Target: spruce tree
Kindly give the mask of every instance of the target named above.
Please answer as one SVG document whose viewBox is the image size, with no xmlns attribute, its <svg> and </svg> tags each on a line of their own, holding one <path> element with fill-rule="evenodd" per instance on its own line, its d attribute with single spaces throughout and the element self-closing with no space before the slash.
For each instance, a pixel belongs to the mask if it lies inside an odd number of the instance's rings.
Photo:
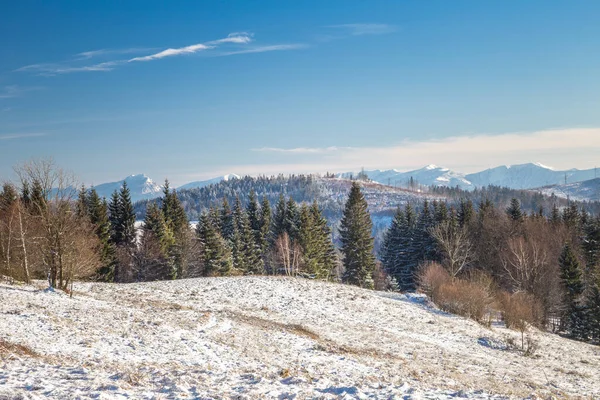
<svg viewBox="0 0 600 400">
<path fill-rule="evenodd" d="M 175 239 L 172 231 L 166 222 L 163 213 L 154 202 L 149 202 L 147 208 L 142 232 L 141 245 L 141 249 L 151 249 L 158 247 L 155 251 L 147 251 L 143 264 L 140 267 L 140 277 L 145 280 L 158 280 L 175 279 L 177 272 L 174 259 L 169 253 L 175 241 Z"/>
<path fill-rule="evenodd" d="M 332 241 L 331 234 L 331 230 L 316 201 L 312 205 L 310 209 L 312 216 L 312 221 L 314 232 L 314 238 L 318 251 L 319 262 L 315 271 L 317 279 L 329 279 L 336 264 L 336 255 L 335 248 Z"/>
<path fill-rule="evenodd" d="M 162 203 L 161 209 L 165 223 L 174 238 L 166 250 L 170 260 L 172 260 L 175 270 L 171 278 L 173 279 L 183 276 L 187 266 L 187 260 L 186 255 L 191 241 L 189 223 L 184 209 L 175 191 L 170 190 L 168 180 L 165 180 Z"/>
<path fill-rule="evenodd" d="M 125 181 L 123 183 L 122 187 L 119 193 L 120 221 L 120 226 L 122 242 L 121 244 L 128 247 L 132 247 L 135 246 L 136 236 L 135 223 L 136 217 L 131 199 L 130 191 Z"/>
<path fill-rule="evenodd" d="M 385 233 L 383 242 L 381 247 L 380 256 L 383 266 L 386 272 L 398 280 L 401 270 L 399 261 L 399 257 L 402 251 L 401 244 L 401 239 L 405 229 L 406 223 L 404 212 L 399 206 L 387 231 Z"/>
<path fill-rule="evenodd" d="M 570 245 L 566 244 L 559 259 L 559 264 L 561 271 L 561 277 L 565 291 L 565 296 L 564 300 L 565 304 L 564 328 L 569 332 L 572 337 L 582 339 L 585 334 L 585 323 L 584 310 L 580 300 L 583 293 L 584 286 L 581 277 L 581 271 L 579 262 Z"/>
<path fill-rule="evenodd" d="M 270 241 L 271 224 L 272 214 L 271 207 L 268 199 L 265 195 L 261 203 L 260 214 L 260 237 L 259 244 L 261 249 L 263 260 L 266 260 Z"/>
<path fill-rule="evenodd" d="M 223 198 L 222 207 L 220 215 L 221 219 L 221 233 L 224 239 L 230 242 L 234 241 L 233 240 L 234 232 L 234 224 L 233 215 L 229 204 L 226 198 Z"/>
<path fill-rule="evenodd" d="M 259 245 L 256 243 L 254 234 L 250 226 L 250 222 L 246 213 L 242 206 L 238 196 L 235 203 L 233 213 L 235 228 L 240 241 L 240 243 L 235 245 L 237 246 L 239 251 L 237 268 L 246 274 L 262 274 L 264 271 L 264 266 Z"/>
<path fill-rule="evenodd" d="M 516 222 L 520 222 L 522 221 L 524 217 L 523 212 L 522 212 L 520 203 L 516 198 L 512 198 L 509 206 L 506 210 L 507 215 L 508 215 L 511 220 Z"/>
<path fill-rule="evenodd" d="M 204 276 L 230 275 L 232 268 L 232 258 L 230 249 L 225 240 L 222 236 L 218 227 L 214 225 L 214 221 L 208 214 L 202 214 L 199 221 L 197 229 L 197 235 L 202 245 L 202 259 L 204 267 Z"/>
<path fill-rule="evenodd" d="M 372 230 L 372 223 L 368 209 L 368 205 L 357 182 L 353 182 L 348 199 L 346 203 L 341 223 L 340 232 L 342 247 L 343 259 L 345 270 L 343 277 L 343 282 L 367 288 L 373 288 L 374 284 L 373 277 L 376 261 L 373 252 L 374 244 L 374 240 L 371 234 Z"/>
<path fill-rule="evenodd" d="M 296 202 L 290 196 L 286 205 L 285 218 L 285 230 L 288 234 L 291 241 L 294 242 L 299 239 L 300 223 L 300 214 Z"/>
<path fill-rule="evenodd" d="M 458 221 L 461 228 L 469 225 L 472 220 L 474 216 L 474 210 L 472 201 L 470 200 L 461 199 L 458 212 Z"/>
<path fill-rule="evenodd" d="M 111 240 L 111 226 L 108 215 L 108 206 L 105 200 L 101 200 L 95 188 L 92 188 L 87 198 L 88 205 L 87 205 L 90 221 L 94 226 L 94 230 L 96 235 L 100 241 L 101 245 L 101 266 L 98 271 L 98 279 L 104 281 L 112 281 L 114 278 L 113 273 L 115 252 Z"/>
<path fill-rule="evenodd" d="M 585 311 L 586 331 L 590 339 L 594 341 L 596 344 L 600 344 L 600 279 L 596 278 L 590 288 L 586 301 Z"/>
<path fill-rule="evenodd" d="M 255 241 L 260 244 L 261 240 L 261 215 L 259 205 L 254 190 L 251 190 L 249 196 L 248 204 L 247 205 L 246 210 L 251 228 L 255 237 Z"/>
<path fill-rule="evenodd" d="M 276 206 L 272 221 L 271 236 L 270 240 L 272 246 L 280 236 L 287 231 L 286 228 L 286 217 L 287 215 L 286 210 L 287 206 L 283 194 L 280 194 L 279 199 Z"/>
</svg>

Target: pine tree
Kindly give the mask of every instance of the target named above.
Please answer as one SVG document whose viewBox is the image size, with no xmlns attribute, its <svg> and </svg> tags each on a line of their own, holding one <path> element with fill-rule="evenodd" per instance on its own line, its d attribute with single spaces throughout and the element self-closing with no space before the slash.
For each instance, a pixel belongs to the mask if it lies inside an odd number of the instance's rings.
<svg viewBox="0 0 600 400">
<path fill-rule="evenodd" d="M 141 271 L 141 277 L 144 279 L 158 280 L 175 279 L 177 272 L 174 257 L 170 256 L 170 251 L 175 241 L 173 233 L 165 220 L 163 213 L 153 201 L 147 205 L 141 241 L 141 249 L 153 249 L 154 251 L 149 251 L 144 255 L 146 259 L 140 267 Z M 159 247 L 155 250 L 154 247 Z"/>
<path fill-rule="evenodd" d="M 586 331 L 591 339 L 598 344 L 600 344 L 600 279 L 596 278 L 590 289 L 587 299 L 585 308 L 586 316 Z"/>
<path fill-rule="evenodd" d="M 331 239 L 331 231 L 323 214 L 316 201 L 312 205 L 310 209 L 312 216 L 312 221 L 314 232 L 314 238 L 318 251 L 319 262 L 315 273 L 317 279 L 329 279 L 336 264 L 336 258 L 335 248 Z"/>
<path fill-rule="evenodd" d="M 123 183 L 122 187 L 119 193 L 120 221 L 121 236 L 123 245 L 130 247 L 135 245 L 136 237 L 135 222 L 136 218 L 131 199 L 130 191 L 125 181 Z"/>
<path fill-rule="evenodd" d="M 254 234 L 250 226 L 250 222 L 244 209 L 242 208 L 240 199 L 237 197 L 233 212 L 234 221 L 236 232 L 239 237 L 240 242 L 238 246 L 240 253 L 238 256 L 238 263 L 237 268 L 246 274 L 262 274 L 264 271 L 264 265 L 261 256 L 260 248 L 256 243 Z"/>
<path fill-rule="evenodd" d="M 214 222 L 208 214 L 202 214 L 199 221 L 197 229 L 197 235 L 202 245 L 202 259 L 204 267 L 204 276 L 229 275 L 232 269 L 232 258 L 230 249 L 225 240 L 222 236 L 217 226 L 214 225 Z"/>
<path fill-rule="evenodd" d="M 404 213 L 402 209 L 398 207 L 391 224 L 387 231 L 385 233 L 383 242 L 381 248 L 380 255 L 382 263 L 387 274 L 396 278 L 396 281 L 400 275 L 401 269 L 399 262 L 399 256 L 402 250 L 401 245 L 401 239 L 406 226 L 406 221 Z"/>
<path fill-rule="evenodd" d="M 287 232 L 286 225 L 286 218 L 287 214 L 286 210 L 287 206 L 283 194 L 280 194 L 279 198 L 272 221 L 271 235 L 270 239 L 272 246 L 278 238 L 284 233 Z"/>
<path fill-rule="evenodd" d="M 512 198 L 514 199 L 511 199 L 510 205 L 506 210 L 507 215 L 508 215 L 511 220 L 517 222 L 521 222 L 524 218 L 523 212 L 522 212 L 520 203 L 516 198 Z"/>
<path fill-rule="evenodd" d="M 372 275 L 375 268 L 376 261 L 373 252 L 374 244 L 374 240 L 371 235 L 372 229 L 372 223 L 368 209 L 368 205 L 362 193 L 359 184 L 353 181 L 348 200 L 346 203 L 341 223 L 340 232 L 342 247 L 343 259 L 345 270 L 343 277 L 343 282 L 368 288 L 373 288 L 374 284 Z"/>
<path fill-rule="evenodd" d="M 561 217 L 560 212 L 556 204 L 557 203 L 554 203 L 552 209 L 550 218 L 550 222 L 555 225 L 560 223 L 561 221 Z"/>
<path fill-rule="evenodd" d="M 474 215 L 474 211 L 473 204 L 471 200 L 467 200 L 461 199 L 458 212 L 458 221 L 461 228 L 469 225 L 473 219 Z"/>
<path fill-rule="evenodd" d="M 288 234 L 292 242 L 296 242 L 299 238 L 300 224 L 300 213 L 296 203 L 291 196 L 286 204 L 285 221 L 285 230 Z"/>
<path fill-rule="evenodd" d="M 111 282 L 114 278 L 114 261 L 115 253 L 113 245 L 111 243 L 111 226 L 108 215 L 108 207 L 105 200 L 101 200 L 95 188 L 92 188 L 87 198 L 88 203 L 87 207 L 91 223 L 94 225 L 94 230 L 101 244 L 101 266 L 98 271 L 98 280 Z"/>
<path fill-rule="evenodd" d="M 249 220 L 250 226 L 253 232 L 256 242 L 259 243 L 261 242 L 261 215 L 259 205 L 254 190 L 251 190 L 249 196 L 248 205 L 247 203 L 246 211 Z"/>
<path fill-rule="evenodd" d="M 233 240 L 234 234 L 234 223 L 232 211 L 226 198 L 223 198 L 221 213 L 220 212 L 221 220 L 221 233 L 224 239 L 230 242 L 234 241 Z"/>
<path fill-rule="evenodd" d="M 260 237 L 259 244 L 261 249 L 263 260 L 267 259 L 267 254 L 269 246 L 269 242 L 271 229 L 271 223 L 272 213 L 270 204 L 268 199 L 265 195 L 261 203 L 260 214 Z"/>
<path fill-rule="evenodd" d="M 581 278 L 581 271 L 579 262 L 570 245 L 566 244 L 559 259 L 559 264 L 561 271 L 561 277 L 565 291 L 565 308 L 566 314 L 564 319 L 566 323 L 565 327 L 574 338 L 582 339 L 585 334 L 585 323 L 584 310 L 581 303 L 581 297 L 583 293 L 583 284 Z"/>
<path fill-rule="evenodd" d="M 165 180 L 161 210 L 167 227 L 171 233 L 173 238 L 168 248 L 166 248 L 169 258 L 173 263 L 175 271 L 170 277 L 172 279 L 183 276 L 187 266 L 187 251 L 191 243 L 191 239 L 188 219 L 184 209 L 175 191 L 170 190 L 168 180 Z"/>
<path fill-rule="evenodd" d="M 77 214 L 79 218 L 88 218 L 88 193 L 86 188 L 83 184 L 80 189 L 78 194 L 78 198 L 76 208 Z"/>
</svg>

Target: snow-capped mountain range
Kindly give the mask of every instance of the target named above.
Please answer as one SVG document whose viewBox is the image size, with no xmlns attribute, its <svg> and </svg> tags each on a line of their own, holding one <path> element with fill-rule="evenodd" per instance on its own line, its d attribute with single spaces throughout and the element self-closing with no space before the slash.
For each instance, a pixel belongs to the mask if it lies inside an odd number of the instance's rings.
<svg viewBox="0 0 600 400">
<path fill-rule="evenodd" d="M 458 187 L 465 190 L 470 190 L 491 185 L 506 187 L 514 189 L 535 189 L 540 188 L 549 194 L 554 193 L 558 196 L 564 192 L 564 198 L 568 195 L 584 199 L 598 198 L 598 183 L 582 184 L 598 177 L 597 171 L 593 169 L 585 170 L 572 169 L 568 170 L 557 170 L 539 163 L 528 163 L 519 165 L 501 166 L 470 174 L 466 174 L 441 167 L 432 164 L 420 169 L 409 171 L 400 171 L 396 169 L 363 171 L 367 177 L 375 182 L 391 186 L 419 188 L 421 186 L 435 186 Z M 162 185 L 156 183 L 144 174 L 130 176 L 120 181 L 102 184 L 95 186 L 99 196 L 109 198 L 114 191 L 119 189 L 125 180 L 130 190 L 133 201 L 160 197 L 163 189 Z M 176 188 L 178 190 L 185 190 L 205 187 L 209 185 L 240 178 L 237 174 L 229 174 L 206 180 L 187 183 Z M 356 178 L 360 172 L 348 172 L 337 174 L 338 178 Z"/>
<path fill-rule="evenodd" d="M 131 193 L 131 198 L 133 202 L 141 200 L 148 200 L 162 196 L 163 185 L 155 182 L 150 178 L 144 174 L 137 174 L 131 175 L 124 179 L 119 181 L 106 183 L 94 186 L 99 196 L 109 199 L 114 191 L 120 189 L 125 181 Z M 240 177 L 234 174 L 230 174 L 203 181 L 195 181 L 181 186 L 175 189 L 180 190 L 199 188 L 223 181 L 227 181 L 231 179 L 239 179 Z"/>
</svg>

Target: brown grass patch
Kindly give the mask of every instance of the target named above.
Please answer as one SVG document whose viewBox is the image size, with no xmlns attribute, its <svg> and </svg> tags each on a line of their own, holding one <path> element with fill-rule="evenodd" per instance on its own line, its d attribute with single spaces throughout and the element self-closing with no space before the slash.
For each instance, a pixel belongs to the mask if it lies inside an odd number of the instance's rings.
<svg viewBox="0 0 600 400">
<path fill-rule="evenodd" d="M 9 342 L 4 339 L 0 338 L 0 358 L 4 358 L 13 355 L 19 356 L 36 357 L 40 355 L 30 348 L 26 346 Z"/>
</svg>

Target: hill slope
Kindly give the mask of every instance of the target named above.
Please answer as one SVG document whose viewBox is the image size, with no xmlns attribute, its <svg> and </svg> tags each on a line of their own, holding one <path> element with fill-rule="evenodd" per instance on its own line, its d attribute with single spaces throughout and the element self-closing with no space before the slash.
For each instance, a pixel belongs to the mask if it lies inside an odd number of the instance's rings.
<svg viewBox="0 0 600 400">
<path fill-rule="evenodd" d="M 0 326 L 0 396 L 68 398 L 341 398 L 389 398 L 393 395 L 408 399 L 425 398 L 521 398 L 531 395 L 600 396 L 600 348 L 538 332 L 534 334 L 540 345 L 538 356 L 531 358 L 503 348 L 506 335 L 517 338 L 518 334 L 501 328 L 487 329 L 471 321 L 442 313 L 422 303 L 423 297 L 376 292 L 335 284 L 279 277 L 238 277 L 234 278 L 211 278 L 124 285 L 93 283 L 76 285 L 76 297 L 27 287 L 0 285 L 0 312 L 4 321 Z"/>
<path fill-rule="evenodd" d="M 571 200 L 582 201 L 600 201 L 600 178 L 588 180 L 587 181 L 549 186 L 538 189 L 541 192 L 546 195 L 551 195 L 553 194 L 561 198 L 565 198 L 569 197 Z"/>
</svg>

